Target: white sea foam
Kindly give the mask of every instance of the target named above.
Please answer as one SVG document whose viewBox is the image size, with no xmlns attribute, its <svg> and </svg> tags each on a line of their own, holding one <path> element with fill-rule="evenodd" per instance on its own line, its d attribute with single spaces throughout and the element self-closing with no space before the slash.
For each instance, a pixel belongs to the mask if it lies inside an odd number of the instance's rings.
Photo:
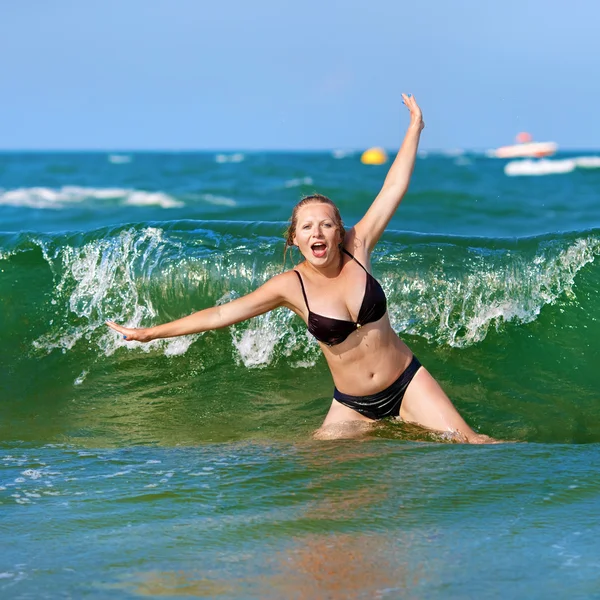
<svg viewBox="0 0 600 600">
<path fill-rule="evenodd" d="M 139 206 L 145 206 L 156 205 L 165 208 L 178 208 L 184 206 L 184 202 L 179 201 L 174 199 L 170 196 L 161 192 L 149 193 L 151 192 L 131 191 L 126 197 L 124 202 L 126 205 Z"/>
<path fill-rule="evenodd" d="M 581 157 L 577 157 L 573 159 L 575 162 L 578 168 L 589 169 L 593 169 L 600 168 L 600 156 L 583 156 Z"/>
<path fill-rule="evenodd" d="M 233 207 L 237 205 L 237 202 L 233 199 L 224 196 L 220 196 L 211 194 L 202 194 L 201 199 L 211 204 L 216 205 Z"/>
<path fill-rule="evenodd" d="M 76 386 L 81 385 L 87 376 L 89 372 L 85 370 L 74 380 L 73 385 Z"/>
<path fill-rule="evenodd" d="M 315 362 L 320 353 L 318 345 L 312 336 L 308 335 L 305 329 L 296 330 L 292 325 L 295 320 L 295 316 L 291 311 L 284 309 L 279 309 L 254 318 L 246 323 L 241 323 L 230 327 L 232 343 L 237 353 L 238 361 L 248 368 L 260 368 L 270 364 L 277 358 L 291 356 L 294 352 L 303 355 L 306 361 Z"/>
<path fill-rule="evenodd" d="M 451 157 L 456 157 L 461 156 L 465 153 L 465 149 L 456 148 L 452 148 L 450 149 L 445 149 L 440 151 L 440 154 L 444 156 Z"/>
<path fill-rule="evenodd" d="M 284 183 L 285 188 L 289 188 L 298 187 L 304 185 L 313 185 L 314 182 L 311 176 L 306 176 L 301 178 L 296 178 L 288 180 Z"/>
<path fill-rule="evenodd" d="M 316 359 L 310 361 L 306 360 L 302 360 L 291 363 L 292 368 L 310 368 L 314 367 L 316 363 Z"/>
<path fill-rule="evenodd" d="M 337 149 L 332 151 L 332 154 L 333 158 L 338 159 L 343 159 L 354 155 L 354 151 L 351 150 Z"/>
<path fill-rule="evenodd" d="M 193 336 L 183 336 L 170 340 L 168 344 L 164 347 L 164 354 L 167 356 L 176 356 L 185 354 L 192 344 L 197 338 L 199 336 Z"/>
<path fill-rule="evenodd" d="M 112 154 L 108 156 L 108 160 L 110 163 L 117 164 L 126 164 L 131 162 L 133 158 L 129 155 L 116 154 Z"/>
<path fill-rule="evenodd" d="M 531 160 L 533 159 L 521 160 L 514 160 L 507 163 L 504 167 L 504 172 L 511 177 L 527 175 L 552 175 L 564 173 L 570 173 L 576 169 L 600 169 L 600 156 L 578 156 L 574 158 L 566 158 L 558 160 L 549 159 Z"/>
<path fill-rule="evenodd" d="M 278 338 L 278 332 L 274 329 L 260 327 L 250 328 L 243 331 L 240 335 L 233 338 L 233 342 L 237 350 L 244 365 L 248 367 L 264 366 L 270 363 Z"/>
<path fill-rule="evenodd" d="M 537 176 L 570 173 L 576 168 L 577 164 L 575 160 L 571 159 L 553 160 L 547 159 L 535 160 L 527 159 L 525 160 L 517 160 L 508 162 L 504 168 L 505 174 L 509 176 Z"/>
<path fill-rule="evenodd" d="M 232 154 L 217 154 L 215 157 L 215 161 L 218 163 L 238 163 L 244 161 L 245 155 L 241 153 L 234 153 Z"/>
<path fill-rule="evenodd" d="M 116 203 L 121 205 L 144 206 L 155 205 L 165 208 L 174 208 L 184 206 L 184 203 L 162 192 L 152 192 L 132 189 L 118 188 L 99 188 L 72 186 L 64 186 L 60 188 L 35 187 L 6 190 L 0 190 L 0 205 L 6 205 L 39 209 L 50 209 L 59 210 L 72 205 L 88 203 L 96 207 L 102 202 Z"/>
</svg>

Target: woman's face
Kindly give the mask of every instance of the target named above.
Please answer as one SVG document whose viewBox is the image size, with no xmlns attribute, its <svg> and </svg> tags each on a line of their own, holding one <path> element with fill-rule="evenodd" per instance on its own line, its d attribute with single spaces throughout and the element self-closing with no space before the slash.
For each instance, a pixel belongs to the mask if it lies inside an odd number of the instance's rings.
<svg viewBox="0 0 600 600">
<path fill-rule="evenodd" d="M 307 261 L 316 266 L 325 266 L 332 263 L 339 255 L 338 247 L 341 242 L 341 237 L 339 229 L 336 224 L 334 210 L 330 205 L 322 203 L 310 203 L 300 208 L 297 213 L 297 219 L 295 233 L 293 240 Z"/>
</svg>

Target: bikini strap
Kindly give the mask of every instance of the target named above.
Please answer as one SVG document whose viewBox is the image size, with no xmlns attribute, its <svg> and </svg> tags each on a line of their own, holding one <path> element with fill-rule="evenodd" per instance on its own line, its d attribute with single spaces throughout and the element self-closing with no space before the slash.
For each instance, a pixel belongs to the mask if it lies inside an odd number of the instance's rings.
<svg viewBox="0 0 600 600">
<path fill-rule="evenodd" d="M 303 282 L 302 278 L 300 274 L 297 270 L 293 269 L 293 270 L 297 275 L 299 279 L 306 306 L 309 312 L 310 312 L 310 310 Z"/>
<path fill-rule="evenodd" d="M 366 273 L 369 274 L 368 270 L 349 252 L 343 247 L 342 248 L 342 252 L 343 252 L 349 256 L 351 258 L 364 269 Z"/>
</svg>

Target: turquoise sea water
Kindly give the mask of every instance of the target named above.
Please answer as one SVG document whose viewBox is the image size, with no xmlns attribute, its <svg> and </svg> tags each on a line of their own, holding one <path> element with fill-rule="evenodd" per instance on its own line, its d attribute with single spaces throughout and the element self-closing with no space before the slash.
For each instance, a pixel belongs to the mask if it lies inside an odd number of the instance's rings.
<svg viewBox="0 0 600 600">
<path fill-rule="evenodd" d="M 387 292 L 392 325 L 447 391 L 467 421 L 479 432 L 520 443 L 483 447 L 442 443 L 423 431 L 395 422 L 381 423 L 366 440 L 323 443 L 311 440 L 331 402 L 332 382 L 318 348 L 299 319 L 283 309 L 224 330 L 143 345 L 125 343 L 103 325 L 106 318 L 134 325 L 157 324 L 248 292 L 284 268 L 282 234 L 294 202 L 315 190 L 333 197 L 349 227 L 362 215 L 384 179 L 387 167 L 364 167 L 355 153 L 77 153 L 71 154 L 0 153 L 0 515 L 4 548 L 0 558 L 0 596 L 9 598 L 66 597 L 346 598 L 595 597 L 600 593 L 600 492 L 595 469 L 600 458 L 599 349 L 600 159 L 596 153 L 561 155 L 541 165 L 548 175 L 506 175 L 507 163 L 478 154 L 421 154 L 409 192 L 376 250 L 372 270 Z M 507 171 L 532 173 L 541 166 L 521 163 Z"/>
</svg>

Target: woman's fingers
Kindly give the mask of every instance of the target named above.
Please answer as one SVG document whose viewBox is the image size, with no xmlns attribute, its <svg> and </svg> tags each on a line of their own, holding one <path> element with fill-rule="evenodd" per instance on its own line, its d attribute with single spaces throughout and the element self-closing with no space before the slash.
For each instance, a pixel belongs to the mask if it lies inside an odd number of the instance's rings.
<svg viewBox="0 0 600 600">
<path fill-rule="evenodd" d="M 402 94 L 403 102 L 411 112 L 420 111 L 419 107 L 418 106 L 414 97 L 408 94 Z"/>
<path fill-rule="evenodd" d="M 126 341 L 131 341 L 134 339 L 132 335 L 135 330 L 125 328 L 111 321 L 106 321 L 106 325 L 110 328 L 121 334 Z"/>
<path fill-rule="evenodd" d="M 415 97 L 409 94 L 402 93 L 403 102 L 409 110 L 411 114 L 411 118 L 418 120 L 422 122 L 422 114 L 421 110 L 416 101 Z M 422 128 L 424 127 L 424 123 L 422 123 Z"/>
<path fill-rule="evenodd" d="M 110 328 L 118 332 L 119 333 L 124 333 L 124 328 L 116 323 L 111 321 L 106 321 L 106 325 Z"/>
<path fill-rule="evenodd" d="M 120 327 L 120 326 L 113 322 L 108 320 L 104 322 L 108 327 L 116 331 L 119 331 Z"/>
</svg>

